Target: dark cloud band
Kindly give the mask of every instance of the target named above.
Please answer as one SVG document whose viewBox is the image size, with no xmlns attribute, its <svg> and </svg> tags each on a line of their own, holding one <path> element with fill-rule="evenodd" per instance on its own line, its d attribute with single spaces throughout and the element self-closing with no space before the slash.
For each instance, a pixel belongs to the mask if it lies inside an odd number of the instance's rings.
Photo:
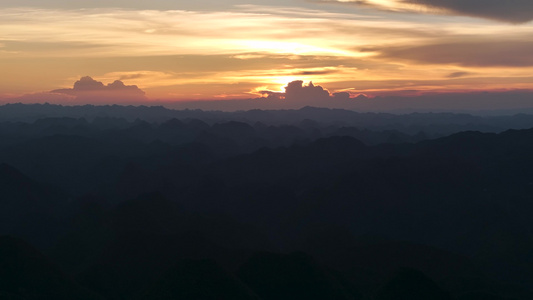
<svg viewBox="0 0 533 300">
<path fill-rule="evenodd" d="M 395 0 L 388 3 L 379 2 L 374 0 L 358 0 L 344 1 L 334 0 L 329 2 L 337 2 L 345 4 L 347 3 L 375 7 L 386 10 L 399 11 L 420 12 L 420 11 L 452 14 L 469 16 L 495 20 L 511 23 L 524 23 L 533 20 L 533 1 L 529 0 Z"/>
<path fill-rule="evenodd" d="M 509 40 L 491 40 L 467 41 L 461 40 L 438 43 L 438 44 L 419 45 L 378 49 L 372 49 L 382 58 L 406 60 L 418 63 L 429 64 L 442 64 L 457 65 L 471 67 L 526 67 L 533 66 L 533 41 L 515 40 L 507 39 Z"/>
<path fill-rule="evenodd" d="M 404 0 L 404 2 L 428 6 L 433 8 L 442 9 L 458 14 L 485 18 L 508 22 L 515 23 L 523 23 L 533 20 L 533 1 L 529 0 Z"/>
</svg>

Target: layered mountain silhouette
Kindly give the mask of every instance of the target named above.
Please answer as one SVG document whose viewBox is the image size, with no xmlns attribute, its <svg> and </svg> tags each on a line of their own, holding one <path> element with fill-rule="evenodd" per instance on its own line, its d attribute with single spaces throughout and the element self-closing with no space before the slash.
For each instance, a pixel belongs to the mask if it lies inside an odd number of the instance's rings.
<svg viewBox="0 0 533 300">
<path fill-rule="evenodd" d="M 385 115 L 307 108 L 296 111 L 254 111 L 234 113 L 168 110 L 163 108 L 108 106 L 73 107 L 8 105 L 0 108 L 14 114 L 0 117 L 0 225 L 1 294 L 4 299 L 450 299 L 531 299 L 533 295 L 533 224 L 531 220 L 533 184 L 533 125 L 531 116 L 483 117 L 449 114 Z"/>
</svg>

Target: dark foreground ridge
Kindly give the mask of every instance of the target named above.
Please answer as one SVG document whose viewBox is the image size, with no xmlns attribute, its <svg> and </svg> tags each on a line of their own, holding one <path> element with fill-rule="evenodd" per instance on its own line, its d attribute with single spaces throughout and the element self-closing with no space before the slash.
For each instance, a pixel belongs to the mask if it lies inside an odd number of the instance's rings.
<svg viewBox="0 0 533 300">
<path fill-rule="evenodd" d="M 369 299 L 533 299 L 533 222 L 531 218 L 533 186 L 533 129 L 503 130 L 501 120 L 522 120 L 525 127 L 532 117 L 527 115 L 489 119 L 462 115 L 436 115 L 435 124 L 428 115 L 387 116 L 396 121 L 402 119 L 405 125 L 384 125 L 385 115 L 371 115 L 384 124 L 366 123 L 363 114 L 341 111 L 350 117 L 327 120 L 325 116 L 333 111 L 310 109 L 278 112 L 250 111 L 209 118 L 217 113 L 195 112 L 206 118 L 168 116 L 157 121 L 115 116 L 115 111 L 141 108 L 91 107 L 105 116 L 50 116 L 28 120 L 0 120 L 0 299 Z M 306 114 L 306 118 L 266 123 L 263 114 Z M 463 118 L 485 121 L 486 131 L 463 131 Z"/>
</svg>

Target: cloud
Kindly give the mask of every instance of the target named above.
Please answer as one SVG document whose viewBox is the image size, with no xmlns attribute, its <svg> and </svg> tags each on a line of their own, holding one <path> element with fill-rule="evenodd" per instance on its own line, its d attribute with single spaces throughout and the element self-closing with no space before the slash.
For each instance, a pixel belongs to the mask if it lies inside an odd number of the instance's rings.
<svg viewBox="0 0 533 300">
<path fill-rule="evenodd" d="M 285 88 L 285 99 L 288 101 L 300 101 L 302 100 L 307 101 L 326 100 L 330 98 L 329 92 L 320 86 L 316 86 L 311 82 L 307 85 L 303 85 L 303 81 L 297 80 L 289 83 Z"/>
<path fill-rule="evenodd" d="M 431 8 L 442 9 L 458 14 L 479 17 L 514 23 L 523 23 L 533 20 L 533 2 L 530 0 L 468 0 L 407 0 L 403 2 L 425 5 Z"/>
<path fill-rule="evenodd" d="M 120 76 L 119 80 L 137 79 L 147 77 L 147 75 L 146 74 L 136 73 L 134 74 L 125 74 L 121 76 Z"/>
<path fill-rule="evenodd" d="M 346 92 L 335 92 L 337 93 L 333 93 L 333 97 L 338 100 L 349 100 L 351 96 L 350 93 Z"/>
<path fill-rule="evenodd" d="M 27 55 L 43 55 L 55 57 L 75 56 L 94 57 L 116 56 L 118 52 L 138 56 L 169 55 L 197 53 L 207 54 L 242 55 L 251 52 L 297 54 L 320 54 L 343 55 L 347 54 L 332 43 L 324 44 L 321 37 L 326 36 L 332 38 L 336 28 L 330 19 L 335 17 L 320 11 L 301 13 L 304 17 L 298 18 L 294 15 L 284 15 L 282 10 L 270 7 L 270 13 L 261 13 L 237 7 L 229 11 L 149 10 L 133 10 L 113 8 L 86 9 L 82 10 L 15 8 L 0 8 L 0 26 L 9 26 L 10 30 L 3 35 L 2 39 L 17 41 L 7 45 L 15 49 L 19 48 Z M 340 19 L 333 22 L 347 28 L 353 28 L 353 19 Z M 354 35 L 352 30 L 341 35 Z M 309 13 L 315 17 L 308 19 Z"/>
<path fill-rule="evenodd" d="M 294 73 L 291 75 L 302 76 L 319 75 L 323 75 L 334 74 L 340 72 L 337 70 L 321 70 L 317 71 L 302 71 Z"/>
<path fill-rule="evenodd" d="M 50 93 L 55 94 L 62 94 L 75 97 L 76 102 L 88 102 L 92 103 L 105 102 L 109 103 L 110 102 L 118 103 L 131 102 L 146 101 L 147 99 L 144 92 L 135 85 L 125 85 L 122 81 L 117 80 L 112 83 L 105 85 L 101 82 L 97 81 L 90 77 L 86 76 L 75 82 L 73 88 L 52 90 Z"/>
<path fill-rule="evenodd" d="M 385 10 L 411 12 L 421 12 L 453 14 L 460 15 L 484 18 L 511 23 L 524 23 L 533 20 L 533 2 L 530 0 L 391 0 L 387 1 L 377 0 L 335 0 L 330 2 L 349 3 L 376 7 Z"/>
<path fill-rule="evenodd" d="M 447 75 L 446 78 L 458 78 L 466 76 L 473 74 L 469 72 L 459 71 L 458 72 L 454 72 Z"/>
<path fill-rule="evenodd" d="M 145 96 L 145 92 L 140 89 L 135 85 L 125 85 L 122 81 L 117 80 L 112 83 L 105 85 L 101 82 L 97 81 L 90 77 L 86 76 L 75 82 L 72 88 L 62 89 L 58 89 L 46 92 L 42 92 L 26 94 L 18 97 L 7 97 L 0 99 L 1 102 L 42 103 L 47 102 L 57 104 L 108 104 L 112 103 L 117 104 L 141 104 L 146 103 L 149 99 Z"/>
<path fill-rule="evenodd" d="M 310 81 L 308 85 L 304 85 L 302 80 L 294 80 L 296 81 L 289 82 L 285 88 L 285 92 L 284 93 L 269 91 L 267 90 L 258 92 L 267 96 L 266 99 L 284 99 L 288 103 L 306 103 L 311 104 L 330 99 L 331 97 L 329 91 L 320 86 L 316 86 Z"/>
<path fill-rule="evenodd" d="M 473 67 L 522 67 L 533 66 L 533 41 L 525 40 L 513 40 L 509 39 L 487 40 L 481 39 L 479 40 L 463 40 L 451 41 L 433 44 L 407 46 L 401 47 L 394 47 L 379 49 L 374 49 L 381 57 L 393 59 L 402 59 L 421 63 L 440 64 L 452 64 Z"/>
</svg>

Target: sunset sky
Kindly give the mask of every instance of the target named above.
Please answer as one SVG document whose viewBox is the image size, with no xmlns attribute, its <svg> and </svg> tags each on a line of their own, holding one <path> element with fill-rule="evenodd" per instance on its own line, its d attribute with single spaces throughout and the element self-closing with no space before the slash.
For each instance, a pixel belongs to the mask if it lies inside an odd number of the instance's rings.
<svg viewBox="0 0 533 300">
<path fill-rule="evenodd" d="M 459 0 L 233 0 L 226 1 L 204 0 L 191 1 L 157 0 L 148 1 L 114 0 L 81 1 L 77 0 L 1 0 L 0 8 L 0 99 L 30 99 L 36 102 L 52 101 L 58 97 L 70 97 L 68 91 L 82 77 L 89 76 L 109 90 L 121 90 L 119 85 L 106 86 L 120 79 L 126 86 L 135 85 L 145 93 L 146 101 L 164 101 L 204 99 L 238 99 L 259 97 L 261 91 L 283 91 L 283 87 L 293 80 L 313 81 L 332 92 L 348 92 L 354 97 L 360 94 L 369 96 L 478 91 L 533 90 L 533 22 L 533 2 L 528 0 L 503 1 Z"/>
</svg>

